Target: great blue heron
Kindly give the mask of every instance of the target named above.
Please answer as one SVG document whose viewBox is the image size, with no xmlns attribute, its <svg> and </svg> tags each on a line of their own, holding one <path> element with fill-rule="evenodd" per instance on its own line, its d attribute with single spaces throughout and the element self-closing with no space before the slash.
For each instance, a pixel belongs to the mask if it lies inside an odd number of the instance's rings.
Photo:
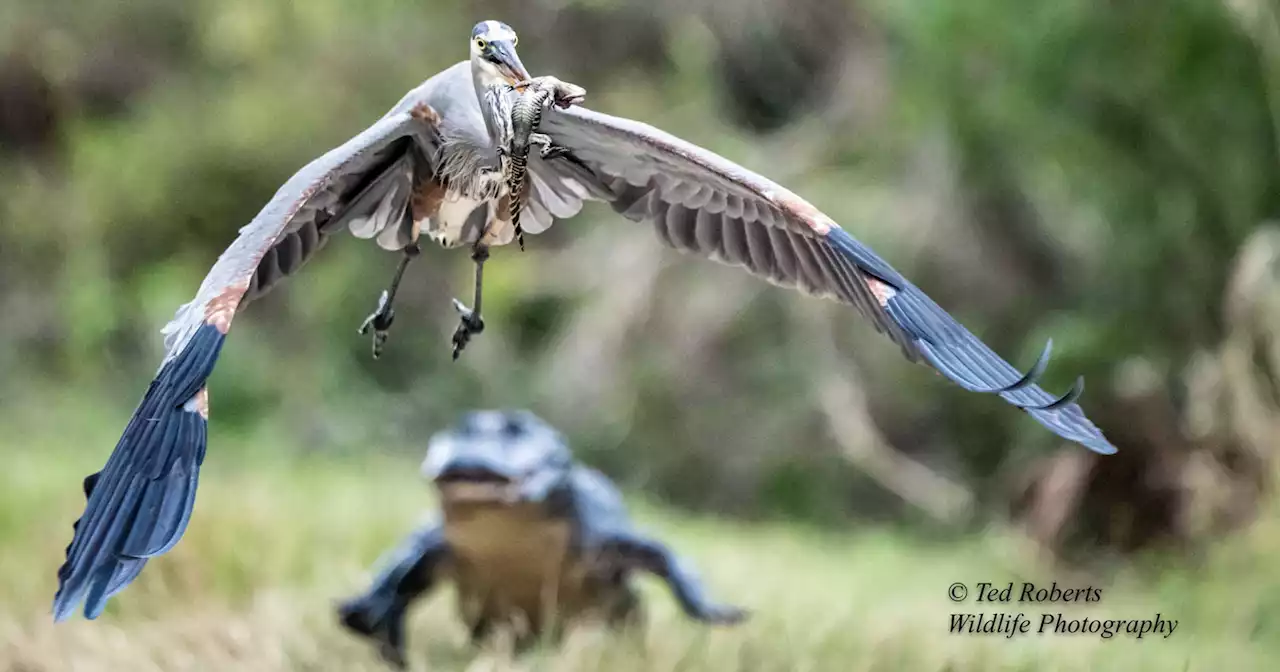
<svg viewBox="0 0 1280 672">
<path fill-rule="evenodd" d="M 84 601 L 86 618 L 98 617 L 109 598 L 134 581 L 148 559 L 169 551 L 181 539 L 191 514 L 206 445 L 208 402 L 206 383 L 236 314 L 278 282 L 298 270 L 332 234 L 344 228 L 387 249 L 413 255 L 421 231 L 444 247 L 472 246 L 477 265 L 477 285 L 487 247 L 511 242 L 513 235 L 494 137 L 495 121 L 483 102 L 486 91 L 531 79 L 516 53 L 517 34 L 501 21 L 477 23 L 469 37 L 470 57 L 427 79 L 367 129 L 303 167 L 284 184 L 213 265 L 196 294 L 163 329 L 166 356 L 103 469 L 83 480 L 87 507 L 75 524 L 53 605 L 55 620 L 64 620 Z M 522 218 L 524 230 L 534 235 L 579 212 L 585 200 L 602 200 L 627 219 L 650 222 L 669 246 L 744 269 L 771 282 L 850 305 L 897 344 L 909 360 L 926 362 L 967 390 L 997 394 L 1061 436 L 1105 455 L 1116 450 L 1076 404 L 1082 381 L 1059 399 L 1034 384 L 1047 361 L 1048 349 L 1025 376 L 990 349 L 881 258 L 812 205 L 781 186 L 718 155 L 645 124 L 575 106 L 548 110 L 539 129 L 561 150 L 554 157 L 530 156 L 527 171 L 533 187 Z M 371 320 L 383 332 L 391 314 L 387 293 Z M 464 312 L 462 333 L 478 327 L 478 300 L 475 313 Z"/>
</svg>

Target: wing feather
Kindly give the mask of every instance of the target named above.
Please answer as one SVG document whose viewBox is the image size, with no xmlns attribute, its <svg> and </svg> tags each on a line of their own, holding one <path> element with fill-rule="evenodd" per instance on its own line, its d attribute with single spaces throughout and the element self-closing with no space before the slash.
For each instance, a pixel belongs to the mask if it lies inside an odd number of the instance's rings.
<svg viewBox="0 0 1280 672">
<path fill-rule="evenodd" d="M 737 266 L 776 284 L 849 305 L 897 344 L 908 359 L 925 362 L 967 390 L 998 394 L 1055 433 L 1105 455 L 1116 450 L 1075 402 L 1082 384 L 1058 398 L 1035 385 L 1049 350 L 1029 373 L 1022 374 L 972 334 L 885 261 L 807 201 L 774 182 L 716 154 L 649 125 L 576 106 L 546 111 L 540 129 L 557 145 L 569 149 L 569 159 L 555 165 L 586 165 L 616 211 L 631 220 L 651 222 L 663 243 L 685 252 Z"/>
<path fill-rule="evenodd" d="M 725 216 L 723 230 L 722 251 L 725 256 L 726 263 L 744 266 L 753 272 L 756 272 L 751 262 L 751 254 L 748 244 L 746 231 L 741 218 Z"/>
<path fill-rule="evenodd" d="M 164 330 L 166 351 L 158 371 L 102 470 L 85 479 L 86 510 L 73 526 L 73 536 L 58 574 L 59 585 L 53 604 L 55 621 L 69 617 L 83 600 L 86 618 L 98 617 L 109 599 L 138 577 L 147 559 L 166 552 L 182 537 L 193 508 L 199 472 L 206 449 L 208 405 L 206 385 L 234 317 L 243 306 L 298 269 L 320 248 L 331 233 L 344 225 L 392 250 L 406 243 L 404 233 L 410 187 L 404 178 L 435 154 L 434 110 L 407 97 L 399 105 L 364 131 L 301 168 L 279 190 L 218 258 L 191 301 L 181 306 Z M 426 95 L 426 83 L 415 92 Z"/>
</svg>

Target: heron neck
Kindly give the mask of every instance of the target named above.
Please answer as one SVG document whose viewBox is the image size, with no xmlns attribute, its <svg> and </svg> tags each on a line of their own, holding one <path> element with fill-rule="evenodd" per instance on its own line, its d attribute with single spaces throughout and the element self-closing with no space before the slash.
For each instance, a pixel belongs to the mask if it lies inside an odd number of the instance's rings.
<svg viewBox="0 0 1280 672">
<path fill-rule="evenodd" d="M 494 117 L 496 111 L 487 102 L 485 98 L 487 90 L 494 86 L 499 86 L 503 82 L 495 82 L 490 74 L 478 64 L 474 57 L 471 62 L 471 71 L 473 83 L 473 88 L 489 138 L 495 145 L 499 140 L 499 127 Z"/>
</svg>

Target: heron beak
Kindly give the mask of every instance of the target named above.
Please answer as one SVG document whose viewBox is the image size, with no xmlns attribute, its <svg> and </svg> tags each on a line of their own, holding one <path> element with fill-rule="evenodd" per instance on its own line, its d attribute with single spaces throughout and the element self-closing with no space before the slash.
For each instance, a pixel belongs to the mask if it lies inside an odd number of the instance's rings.
<svg viewBox="0 0 1280 672">
<path fill-rule="evenodd" d="M 511 41 L 505 40 L 491 43 L 492 60 L 501 75 L 512 85 L 529 80 L 531 76 L 521 61 Z"/>
</svg>

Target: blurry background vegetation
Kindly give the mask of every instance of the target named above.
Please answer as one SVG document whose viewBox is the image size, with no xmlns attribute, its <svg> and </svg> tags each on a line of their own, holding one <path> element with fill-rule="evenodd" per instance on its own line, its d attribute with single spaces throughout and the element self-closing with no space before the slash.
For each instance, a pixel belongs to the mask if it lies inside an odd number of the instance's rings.
<svg viewBox="0 0 1280 672">
<path fill-rule="evenodd" d="M 1136 552 L 1176 551 L 1179 564 L 1203 559 L 1211 541 L 1271 513 L 1272 448 L 1280 434 L 1280 36 L 1280 11 L 1268 0 L 1062 0 L 862 0 L 400 2 L 219 0 L 98 2 L 17 0 L 0 5 L 0 373 L 0 452 L 28 460 L 0 477 L 14 495 L 0 512 L 0 562 L 23 568 L 21 623 L 40 618 L 81 498 L 78 479 L 100 467 L 160 360 L 160 326 L 191 296 L 214 259 L 292 171 L 367 126 L 420 80 L 463 58 L 471 24 L 496 17 L 516 27 L 525 64 L 587 87 L 589 107 L 643 120 L 739 161 L 800 193 L 880 253 L 1008 359 L 1026 368 L 1051 336 L 1055 347 L 1046 384 L 1058 392 L 1085 375 L 1084 409 L 1121 449 L 1103 460 L 1060 440 L 996 398 L 968 393 L 906 361 L 854 313 L 664 249 L 654 234 L 595 205 L 530 242 L 529 251 L 499 250 L 486 268 L 486 331 L 455 364 L 447 341 L 456 319 L 448 300 L 471 290 L 468 257 L 431 248 L 409 272 L 388 350 L 376 363 L 356 329 L 394 269 L 396 256 L 343 237 L 238 320 L 211 382 L 210 469 L 248 469 L 266 456 L 295 464 L 354 464 L 386 458 L 412 471 L 428 435 L 467 407 L 528 406 L 568 433 L 578 454 L 632 491 L 690 511 L 818 526 L 837 536 L 880 521 L 916 538 L 952 537 L 1007 523 L 1074 568 Z M 189 536 L 227 502 L 204 485 Z M 1250 626 L 1280 635 L 1280 594 L 1271 593 L 1270 626 Z M 390 525 L 352 566 L 404 531 Z M 399 502 L 416 502 L 420 486 L 406 477 Z M 1129 556 L 1113 567 L 1150 568 L 1148 556 Z"/>
</svg>

